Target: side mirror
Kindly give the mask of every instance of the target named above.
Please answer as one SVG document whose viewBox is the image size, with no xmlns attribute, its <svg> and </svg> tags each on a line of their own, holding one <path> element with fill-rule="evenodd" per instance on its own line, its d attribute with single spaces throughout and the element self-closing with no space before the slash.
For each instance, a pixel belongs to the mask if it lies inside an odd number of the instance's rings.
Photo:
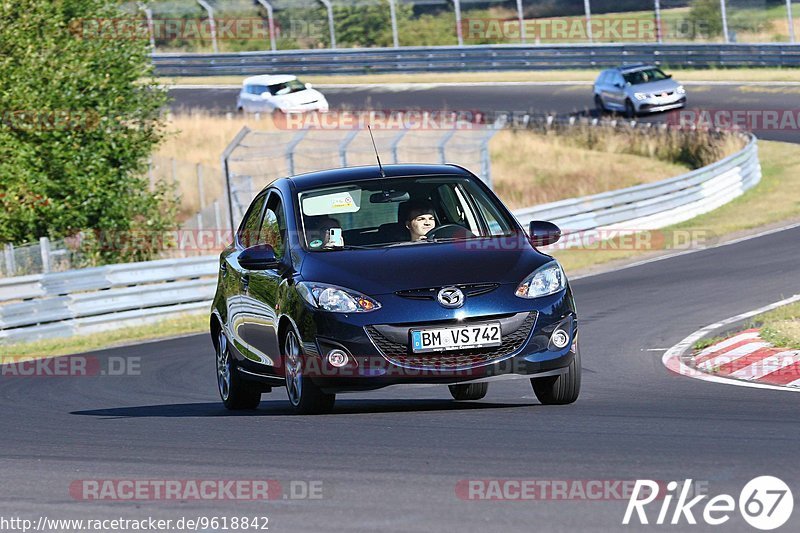
<svg viewBox="0 0 800 533">
<path fill-rule="evenodd" d="M 312 89 L 313 87 L 314 86 L 310 83 L 306 83 L 305 86 L 306 89 Z"/>
<path fill-rule="evenodd" d="M 276 268 L 281 264 L 276 258 L 274 250 L 272 246 L 268 244 L 260 244 L 248 248 L 244 250 L 239 254 L 238 261 L 241 266 L 248 270 L 264 270 Z"/>
<path fill-rule="evenodd" d="M 673 75 L 671 74 L 669 74 L 666 76 L 668 79 L 672 79 Z"/>
<path fill-rule="evenodd" d="M 533 246 L 546 246 L 556 243 L 561 237 L 561 232 L 560 228 L 551 222 L 541 221 L 531 221 L 529 228 L 530 239 Z"/>
</svg>

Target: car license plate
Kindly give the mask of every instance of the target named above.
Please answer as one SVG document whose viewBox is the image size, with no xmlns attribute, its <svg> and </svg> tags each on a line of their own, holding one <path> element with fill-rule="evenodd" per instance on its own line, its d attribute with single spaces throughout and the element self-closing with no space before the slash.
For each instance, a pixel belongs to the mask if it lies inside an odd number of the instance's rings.
<svg viewBox="0 0 800 533">
<path fill-rule="evenodd" d="M 412 352 L 417 353 L 470 349 L 498 346 L 502 344 L 500 323 L 485 323 L 479 324 L 442 328 L 415 330 L 411 331 Z"/>
</svg>

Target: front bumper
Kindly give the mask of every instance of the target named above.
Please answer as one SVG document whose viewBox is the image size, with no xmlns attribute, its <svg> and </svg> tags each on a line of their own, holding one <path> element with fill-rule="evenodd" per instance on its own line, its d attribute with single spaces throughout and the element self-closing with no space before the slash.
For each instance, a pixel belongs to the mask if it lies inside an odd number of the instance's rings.
<svg viewBox="0 0 800 533">
<path fill-rule="evenodd" d="M 684 95 L 676 100 L 670 99 L 666 101 L 662 99 L 645 100 L 639 105 L 638 112 L 643 113 L 653 113 L 666 111 L 685 107 L 687 100 Z"/>
<path fill-rule="evenodd" d="M 314 342 L 304 337 L 306 352 L 304 374 L 328 392 L 370 390 L 398 384 L 446 384 L 482 381 L 505 376 L 533 376 L 557 374 L 572 362 L 577 347 L 578 325 L 571 294 L 568 289 L 559 294 L 535 300 L 516 299 L 519 308 L 503 314 L 491 311 L 470 313 L 465 318 L 441 317 L 387 324 L 372 323 L 352 324 L 353 314 L 349 318 L 333 313 L 320 313 L 315 318 Z M 501 321 L 503 345 L 496 347 L 469 350 L 414 354 L 409 350 L 408 331 L 420 327 L 442 327 L 478 322 Z M 348 353 L 348 362 L 344 367 L 334 368 L 326 360 L 326 354 L 335 348 Z M 559 350 L 551 341 L 552 332 L 560 328 L 569 334 L 569 343 Z M 408 312 L 409 317 L 425 317 L 422 313 Z M 364 319 L 371 313 L 358 317 Z"/>
</svg>

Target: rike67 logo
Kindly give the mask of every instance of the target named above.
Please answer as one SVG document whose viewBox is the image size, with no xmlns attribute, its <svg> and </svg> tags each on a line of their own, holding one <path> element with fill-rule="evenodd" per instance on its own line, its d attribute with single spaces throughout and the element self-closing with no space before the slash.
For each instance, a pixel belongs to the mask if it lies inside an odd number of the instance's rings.
<svg viewBox="0 0 800 533">
<path fill-rule="evenodd" d="M 793 496 L 789 487 L 781 479 L 771 476 L 759 476 L 746 483 L 737 500 L 731 495 L 721 494 L 704 501 L 709 495 L 702 494 L 689 499 L 692 492 L 692 480 L 687 478 L 682 485 L 675 481 L 669 482 L 666 487 L 668 493 L 648 510 L 648 505 L 656 501 L 659 496 L 659 483 L 651 480 L 637 480 L 630 498 L 622 522 L 623 526 L 638 523 L 643 525 L 654 524 L 660 525 L 697 524 L 697 514 L 706 524 L 716 526 L 726 524 L 736 512 L 738 503 L 738 510 L 744 520 L 751 526 L 760 530 L 773 530 L 785 524 L 791 516 L 793 509 Z M 658 509 L 657 516 L 653 522 L 653 512 Z"/>
</svg>

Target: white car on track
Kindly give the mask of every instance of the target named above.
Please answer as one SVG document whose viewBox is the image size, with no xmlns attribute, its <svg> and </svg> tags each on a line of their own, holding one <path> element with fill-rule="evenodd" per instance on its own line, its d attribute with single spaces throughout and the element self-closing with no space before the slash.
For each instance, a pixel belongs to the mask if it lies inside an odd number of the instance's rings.
<svg viewBox="0 0 800 533">
<path fill-rule="evenodd" d="M 323 94 L 312 88 L 311 84 L 301 82 L 294 75 L 260 75 L 246 78 L 243 82 L 242 88 L 237 99 L 237 110 L 248 112 L 262 112 L 271 113 L 277 111 L 285 113 L 326 112 L 330 109 L 328 102 Z"/>
</svg>

